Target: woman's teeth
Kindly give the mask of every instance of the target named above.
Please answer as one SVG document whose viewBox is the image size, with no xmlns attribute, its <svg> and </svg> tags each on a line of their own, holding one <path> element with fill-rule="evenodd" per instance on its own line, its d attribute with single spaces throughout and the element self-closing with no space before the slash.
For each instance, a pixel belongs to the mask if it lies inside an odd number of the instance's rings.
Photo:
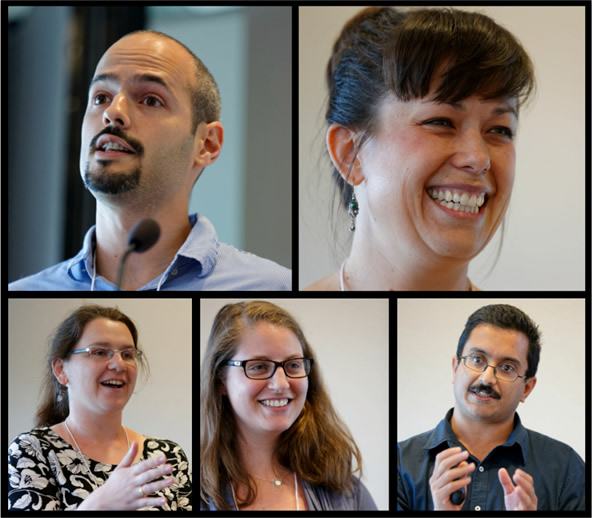
<svg viewBox="0 0 592 518">
<path fill-rule="evenodd" d="M 448 190 L 428 189 L 427 192 L 430 197 L 445 207 L 457 211 L 472 213 L 478 213 L 485 200 L 485 196 L 484 192 L 479 195 L 466 193 L 452 192 Z"/>
<path fill-rule="evenodd" d="M 282 407 L 287 405 L 289 401 L 288 399 L 283 399 L 279 400 L 264 400 L 260 402 L 266 406 L 273 407 Z"/>
</svg>

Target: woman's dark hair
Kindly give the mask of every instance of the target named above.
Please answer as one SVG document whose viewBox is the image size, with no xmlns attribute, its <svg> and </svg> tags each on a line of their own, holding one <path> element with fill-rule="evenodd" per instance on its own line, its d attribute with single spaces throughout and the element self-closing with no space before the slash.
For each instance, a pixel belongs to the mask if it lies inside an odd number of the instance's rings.
<svg viewBox="0 0 592 518">
<path fill-rule="evenodd" d="M 535 376 L 537 370 L 540 357 L 541 345 L 540 332 L 538 326 L 533 322 L 531 318 L 519 309 L 513 306 L 504 304 L 484 306 L 473 313 L 468 319 L 459 340 L 456 353 L 458 357 L 462 356 L 465 344 L 474 328 L 481 324 L 489 324 L 504 329 L 517 331 L 522 333 L 528 338 L 528 347 L 527 360 L 528 364 L 526 374 L 527 378 Z"/>
<path fill-rule="evenodd" d="M 52 369 L 52 362 L 57 359 L 67 360 L 71 356 L 71 352 L 79 341 L 87 324 L 96 319 L 102 318 L 122 323 L 126 325 L 132 335 L 134 346 L 138 349 L 138 335 L 137 330 L 132 320 L 117 308 L 105 307 L 98 305 L 85 305 L 78 308 L 59 325 L 51 341 L 46 364 L 46 369 L 42 391 L 41 403 L 36 414 L 36 427 L 51 426 L 65 420 L 69 413 L 69 402 L 67 389 L 56 379 Z M 142 366 L 147 369 L 143 354 L 139 359 Z"/>
<path fill-rule="evenodd" d="M 200 502 L 205 503 L 212 499 L 216 508 L 223 510 L 229 509 L 223 492 L 231 481 L 245 485 L 248 489 L 245 501 L 241 501 L 238 505 L 250 505 L 256 498 L 256 482 L 243 468 L 237 446 L 237 428 L 235 416 L 227 396 L 223 394 L 221 388 L 227 372 L 226 362 L 232 358 L 245 331 L 263 322 L 286 328 L 293 332 L 301 344 L 304 357 L 317 359 L 301 328 L 291 314 L 276 305 L 263 301 L 251 301 L 225 305 L 216 315 L 201 368 L 200 383 Z M 317 361 L 308 376 L 308 390 L 303 410 L 292 426 L 280 435 L 275 452 L 281 464 L 293 471 L 301 478 L 314 485 L 341 492 L 352 489 L 351 477 L 353 472 L 358 471 L 360 476 L 362 460 L 359 450 L 351 434 L 334 409 L 323 383 Z"/>
<path fill-rule="evenodd" d="M 400 100 L 407 101 L 424 97 L 429 92 L 434 80 L 438 80 L 433 101 L 454 103 L 476 94 L 486 100 L 512 98 L 516 99 L 518 110 L 530 96 L 535 86 L 533 67 L 530 59 L 516 38 L 508 31 L 483 14 L 447 8 L 427 8 L 405 11 L 390 7 L 371 7 L 363 10 L 346 23 L 333 48 L 333 52 L 326 69 L 326 79 L 329 95 L 326 119 L 329 125 L 335 123 L 359 132 L 360 137 L 344 164 L 350 167 L 364 142 L 372 135 L 376 128 L 378 108 L 391 92 Z M 346 207 L 353 193 L 351 188 L 335 168 L 333 174 Z"/>
</svg>

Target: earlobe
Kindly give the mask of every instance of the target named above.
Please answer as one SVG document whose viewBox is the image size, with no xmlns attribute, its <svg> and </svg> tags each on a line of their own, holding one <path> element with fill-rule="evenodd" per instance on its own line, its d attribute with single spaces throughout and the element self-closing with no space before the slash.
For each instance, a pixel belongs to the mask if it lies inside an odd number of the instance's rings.
<svg viewBox="0 0 592 518">
<path fill-rule="evenodd" d="M 326 144 L 332 163 L 344 180 L 346 182 L 353 186 L 359 185 L 364 179 L 359 158 L 356 154 L 356 143 L 357 133 L 353 130 L 334 123 L 329 126 L 326 136 Z"/>
<path fill-rule="evenodd" d="M 64 363 L 62 359 L 54 359 L 52 362 L 52 370 L 54 375 L 60 384 L 66 385 L 69 381 L 64 368 Z"/>
</svg>

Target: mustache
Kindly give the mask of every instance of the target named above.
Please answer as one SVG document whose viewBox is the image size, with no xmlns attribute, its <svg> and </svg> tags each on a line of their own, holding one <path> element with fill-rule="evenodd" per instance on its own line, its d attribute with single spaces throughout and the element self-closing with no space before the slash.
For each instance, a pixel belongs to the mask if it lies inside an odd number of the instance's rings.
<svg viewBox="0 0 592 518">
<path fill-rule="evenodd" d="M 117 137 L 123 140 L 132 147 L 138 156 L 142 156 L 144 152 L 144 148 L 142 144 L 137 140 L 129 136 L 118 126 L 107 126 L 92 139 L 90 143 L 90 147 L 91 151 L 96 149 L 96 145 L 98 140 L 101 136 L 105 134 L 109 134 Z"/>
<path fill-rule="evenodd" d="M 469 388 L 468 391 L 471 392 L 475 393 L 480 392 L 484 394 L 489 397 L 491 397 L 497 399 L 501 399 L 501 395 L 490 386 L 488 385 L 480 384 L 476 386 L 474 386 Z"/>
</svg>

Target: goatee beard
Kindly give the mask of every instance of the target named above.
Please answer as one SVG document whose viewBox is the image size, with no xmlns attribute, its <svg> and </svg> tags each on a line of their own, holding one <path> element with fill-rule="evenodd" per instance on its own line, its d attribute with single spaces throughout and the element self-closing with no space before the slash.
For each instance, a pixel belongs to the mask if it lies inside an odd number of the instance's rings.
<svg viewBox="0 0 592 518">
<path fill-rule="evenodd" d="M 90 163 L 86 162 L 83 178 L 85 187 L 92 193 L 99 193 L 111 195 L 120 195 L 132 191 L 139 185 L 141 174 L 141 169 L 137 168 L 129 172 L 123 172 L 111 173 L 103 170 L 98 174 L 92 174 L 90 171 Z M 106 161 L 98 161 L 100 165 L 104 166 L 109 163 Z"/>
</svg>

